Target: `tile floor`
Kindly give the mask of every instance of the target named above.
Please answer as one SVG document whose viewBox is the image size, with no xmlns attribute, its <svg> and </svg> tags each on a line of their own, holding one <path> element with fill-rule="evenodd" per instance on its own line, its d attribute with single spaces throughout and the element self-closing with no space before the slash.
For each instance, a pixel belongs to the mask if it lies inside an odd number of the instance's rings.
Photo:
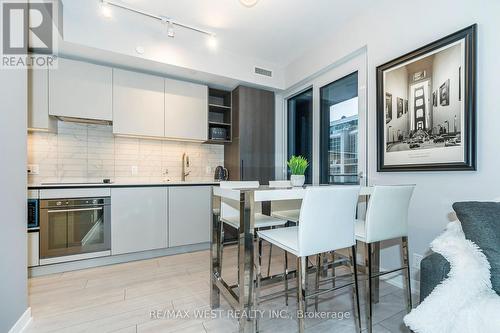
<svg viewBox="0 0 500 333">
<path fill-rule="evenodd" d="M 30 333 L 53 332 L 111 332 L 122 333 L 167 332 L 202 333 L 206 332 L 229 333 L 238 331 L 237 319 L 230 318 L 230 308 L 225 301 L 221 302 L 221 316 L 212 319 L 202 315 L 204 310 L 209 310 L 209 251 L 203 251 L 194 253 L 172 256 L 31 278 L 29 282 L 29 301 L 32 311 L 33 320 L 26 332 Z M 393 332 L 409 332 L 402 323 L 405 302 L 403 290 L 381 281 L 380 302 L 374 308 L 374 332 L 382 333 Z M 349 312 L 350 317 L 342 319 L 307 319 L 306 324 L 307 332 L 355 332 L 352 311 L 351 287 L 347 287 L 320 298 L 319 311 Z M 292 318 L 269 318 L 269 311 L 260 322 L 261 332 L 295 332 L 297 328 L 296 320 Z M 262 310 L 283 310 L 280 314 L 290 316 L 295 312 L 296 305 L 295 297 L 289 297 L 289 307 L 285 306 L 284 296 L 261 304 Z M 225 250 L 224 257 L 223 275 L 231 282 L 236 282 L 236 260 L 235 249 L 232 245 Z M 281 271 L 283 266 L 283 256 L 281 251 L 273 250 L 272 272 L 277 273 Z M 361 294 L 362 306 L 362 326 L 366 328 L 364 317 L 364 290 Z M 185 315 L 186 310 L 190 318 L 168 318 L 172 313 Z M 264 289 L 262 293 L 281 289 L 282 285 Z M 342 275 L 342 268 L 337 268 L 337 274 Z M 151 312 L 155 312 L 156 319 L 151 317 Z M 293 268 L 294 257 L 289 264 Z M 315 308 L 311 304 L 309 310 Z"/>
</svg>

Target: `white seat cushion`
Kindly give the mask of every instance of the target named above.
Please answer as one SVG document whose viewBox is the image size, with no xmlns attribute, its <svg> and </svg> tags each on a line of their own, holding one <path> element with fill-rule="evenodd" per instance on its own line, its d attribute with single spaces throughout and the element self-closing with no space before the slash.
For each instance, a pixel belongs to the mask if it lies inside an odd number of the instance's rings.
<svg viewBox="0 0 500 333">
<path fill-rule="evenodd" d="M 288 227 L 284 228 L 275 229 L 259 231 L 257 233 L 259 237 L 271 243 L 296 256 L 298 256 L 298 227 Z"/>
<path fill-rule="evenodd" d="M 365 221 L 363 220 L 358 220 L 358 218 L 355 222 L 355 236 L 356 240 L 363 241 L 361 242 L 366 242 L 366 234 Z"/>
<path fill-rule="evenodd" d="M 272 212 L 272 216 L 277 218 L 282 219 L 293 222 L 298 223 L 299 219 L 300 211 L 299 209 L 294 209 L 290 210 L 284 210 L 276 211 Z"/>
<path fill-rule="evenodd" d="M 288 220 L 284 220 L 269 216 L 259 213 L 255 214 L 255 228 L 258 229 L 262 228 L 278 226 L 282 226 L 286 224 Z M 221 218 L 222 222 L 226 223 L 234 228 L 238 229 L 240 225 L 239 217 L 237 215 L 232 217 L 226 217 Z"/>
</svg>

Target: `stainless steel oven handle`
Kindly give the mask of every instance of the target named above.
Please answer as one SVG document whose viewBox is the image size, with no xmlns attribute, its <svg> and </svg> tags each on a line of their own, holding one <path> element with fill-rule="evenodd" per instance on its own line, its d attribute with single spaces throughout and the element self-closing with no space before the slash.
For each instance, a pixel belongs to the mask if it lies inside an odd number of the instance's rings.
<svg viewBox="0 0 500 333">
<path fill-rule="evenodd" d="M 70 212 L 87 211 L 94 211 L 103 210 L 103 207 L 94 207 L 90 208 L 84 208 L 66 209 L 61 209 L 49 210 L 46 212 L 51 213 Z"/>
</svg>

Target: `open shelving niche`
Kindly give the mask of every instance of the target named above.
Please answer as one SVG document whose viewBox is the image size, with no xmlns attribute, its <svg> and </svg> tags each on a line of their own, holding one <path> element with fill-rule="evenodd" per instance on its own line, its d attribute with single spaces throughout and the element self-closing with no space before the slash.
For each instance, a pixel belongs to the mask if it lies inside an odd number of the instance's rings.
<svg viewBox="0 0 500 333">
<path fill-rule="evenodd" d="M 209 138 L 207 143 L 211 143 L 222 144 L 231 142 L 232 134 L 232 111 L 231 91 L 226 91 L 217 89 L 209 88 L 208 111 L 208 132 Z M 216 139 L 211 137 L 211 128 L 215 127 L 223 128 L 227 129 L 227 134 L 225 139 Z"/>
</svg>

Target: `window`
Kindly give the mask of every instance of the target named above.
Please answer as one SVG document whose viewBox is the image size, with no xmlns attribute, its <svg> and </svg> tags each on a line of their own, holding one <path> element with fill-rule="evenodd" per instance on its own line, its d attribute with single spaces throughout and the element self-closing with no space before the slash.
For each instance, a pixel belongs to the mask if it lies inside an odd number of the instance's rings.
<svg viewBox="0 0 500 333">
<path fill-rule="evenodd" d="M 320 88 L 320 136 L 320 182 L 323 184 L 359 184 L 358 173 L 358 73 L 356 72 Z"/>
<path fill-rule="evenodd" d="M 301 155 L 308 159 L 310 164 L 305 175 L 306 183 L 312 183 L 312 97 L 313 93 L 312 88 L 303 92 L 288 99 L 287 103 L 288 117 L 288 150 L 288 159 L 293 155 Z"/>
</svg>

